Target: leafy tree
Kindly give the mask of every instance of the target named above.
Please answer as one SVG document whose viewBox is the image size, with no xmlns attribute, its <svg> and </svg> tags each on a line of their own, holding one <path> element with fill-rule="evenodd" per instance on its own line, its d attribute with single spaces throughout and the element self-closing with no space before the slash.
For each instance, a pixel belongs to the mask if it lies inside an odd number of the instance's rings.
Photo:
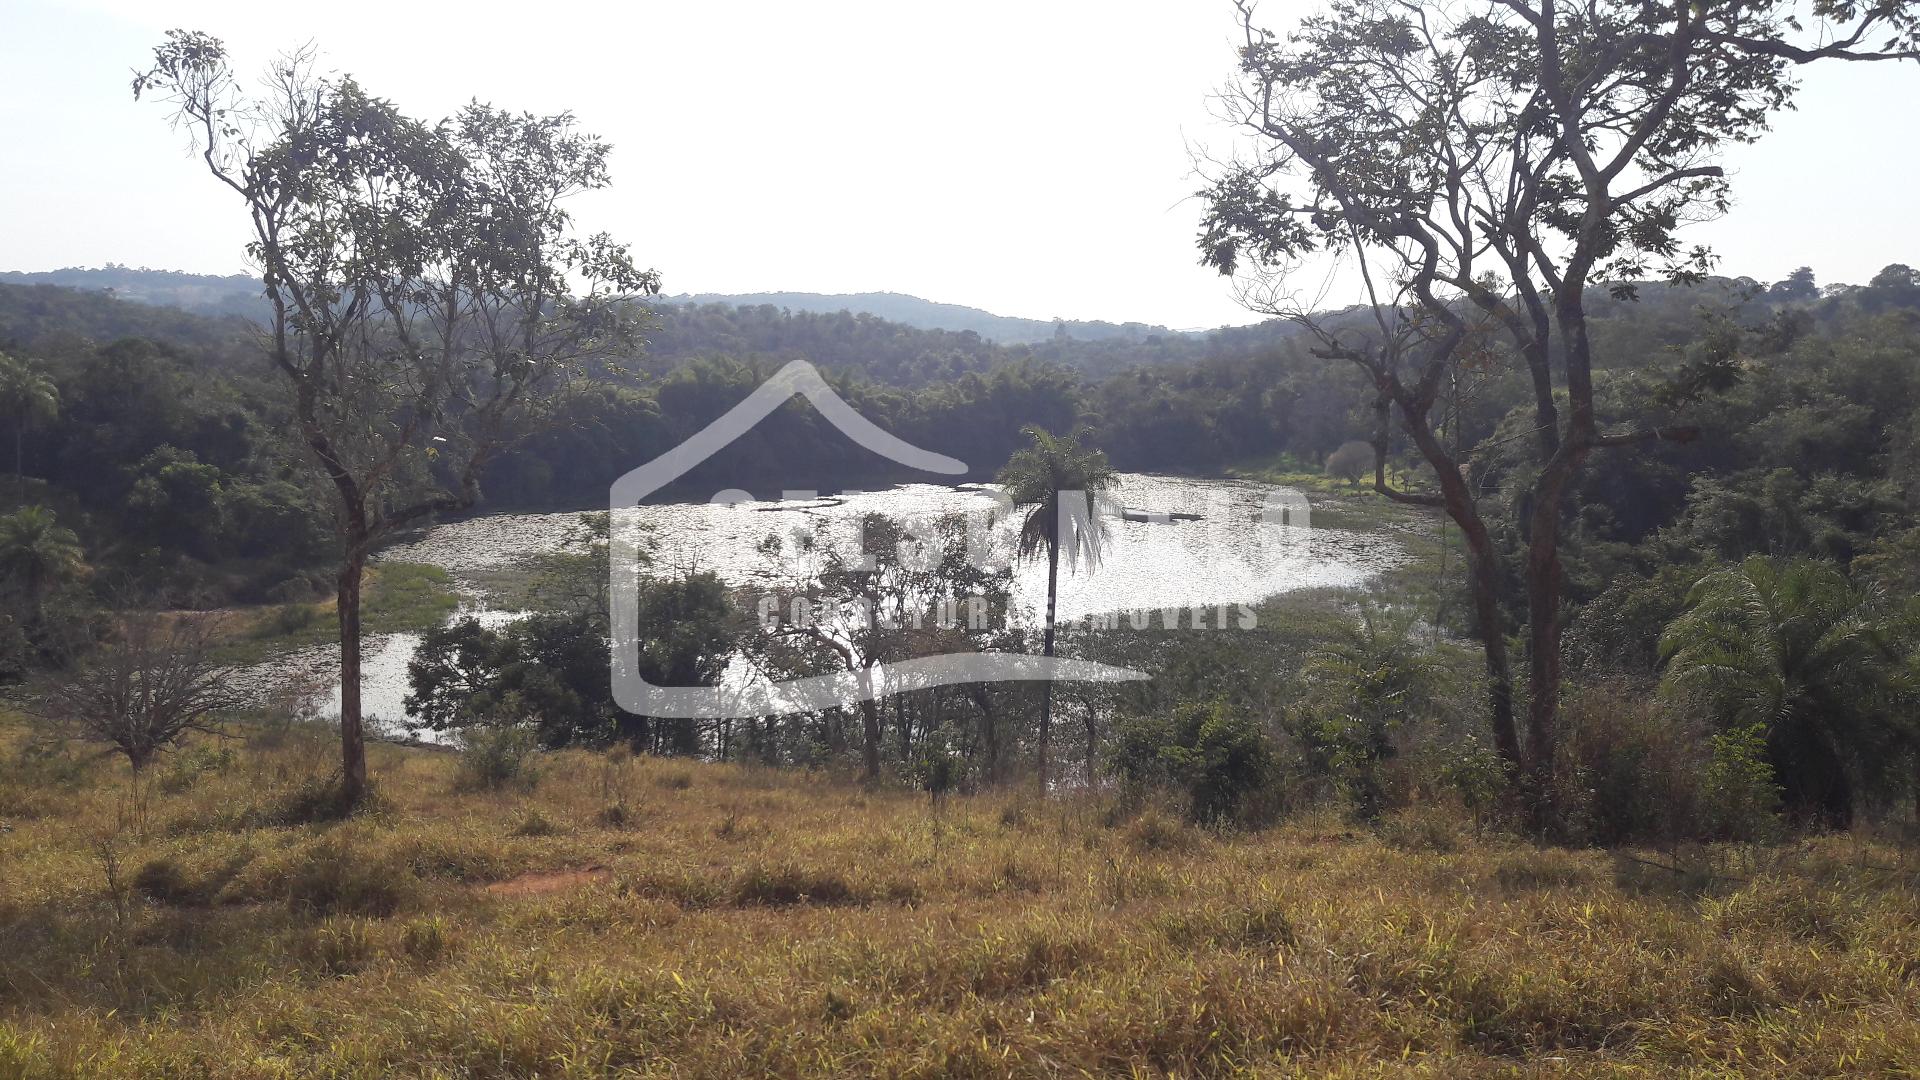
<svg viewBox="0 0 1920 1080">
<path fill-rule="evenodd" d="M 89 571 L 79 540 L 73 531 L 60 525 L 52 511 L 33 505 L 0 517 L 0 572 L 11 587 L 19 590 L 35 608 L 49 591 L 61 585 L 83 578 Z"/>
<path fill-rule="evenodd" d="M 647 681 L 658 686 L 717 686 L 737 646 L 740 629 L 724 583 L 714 572 L 706 571 L 643 581 L 638 598 L 638 670 Z M 615 719 L 622 738 L 659 752 L 690 754 L 700 752 L 700 734 L 692 719 L 651 719 L 622 713 Z M 604 670 L 605 647 L 595 656 L 595 664 Z M 602 669 L 598 682 L 608 681 Z"/>
<path fill-rule="evenodd" d="M 408 666 L 411 690 L 404 705 L 409 715 L 431 730 L 457 730 L 506 722 L 531 724 L 543 746 L 603 745 L 612 737 L 615 711 L 606 664 L 609 643 L 603 627 L 583 615 L 539 614 L 498 629 L 485 627 L 473 618 L 463 619 L 428 633 Z"/>
<path fill-rule="evenodd" d="M 24 501 L 24 439 L 27 432 L 51 425 L 59 416 L 59 396 L 57 387 L 48 376 L 22 361 L 0 352 L 0 416 L 4 416 L 13 429 L 16 501 Z"/>
<path fill-rule="evenodd" d="M 1771 296 L 1785 301 L 1804 301 L 1818 299 L 1820 294 L 1813 270 L 1804 266 L 1795 270 L 1785 279 L 1774 284 L 1769 291 Z"/>
<path fill-rule="evenodd" d="M 1712 756 L 1699 781 L 1704 824 L 1717 838 L 1731 840 L 1763 840 L 1776 833 L 1781 796 L 1767 752 L 1767 730 L 1764 724 L 1754 723 L 1731 727 L 1712 736 Z"/>
<path fill-rule="evenodd" d="M 699 753 L 698 732 L 690 726 L 665 724 L 621 712 L 613 700 L 607 660 L 611 643 L 603 609 L 585 607 L 534 615 L 494 629 L 468 617 L 427 633 L 409 666 L 410 691 L 405 703 L 407 714 L 431 730 L 455 730 L 507 721 L 531 723 L 543 746 L 603 745 L 618 738 L 641 750 L 674 753 Z M 644 676 L 660 685 L 713 685 L 735 648 L 735 629 L 724 586 L 711 572 L 644 580 L 641 593 L 640 662 Z"/>
<path fill-rule="evenodd" d="M 1564 570 L 1560 551 L 1568 491 L 1595 450 L 1693 438 L 1691 426 L 1611 422 L 1598 409 L 1590 296 L 1605 284 L 1629 300 L 1649 276 L 1696 283 L 1710 264 L 1709 253 L 1680 244 L 1681 225 L 1725 207 L 1731 186 L 1713 156 L 1719 146 L 1756 139 L 1795 92 L 1794 67 L 1819 60 L 1920 59 L 1920 9 L 1911 3 L 1816 5 L 1810 16 L 1786 0 L 1733 4 L 1629 0 L 1563 6 L 1555 0 L 1479 0 L 1455 7 L 1384 0 L 1344 0 L 1306 19 L 1284 40 L 1257 25 L 1251 0 L 1241 0 L 1240 82 L 1226 95 L 1235 116 L 1258 140 L 1258 151 L 1215 176 L 1200 242 L 1203 260 L 1221 271 L 1283 276 L 1314 254 L 1351 255 L 1366 302 L 1360 318 L 1321 328 L 1322 353 L 1364 369 L 1374 386 L 1381 416 L 1392 410 L 1440 480 L 1440 494 L 1385 493 L 1444 507 L 1461 526 L 1476 559 L 1478 588 L 1493 589 L 1498 568 L 1475 494 L 1460 479 L 1460 455 L 1438 437 L 1444 392 L 1468 376 L 1497 341 L 1519 358 L 1532 392 L 1534 463 L 1514 522 L 1524 542 L 1529 684 L 1526 749 L 1531 783 L 1542 796 L 1550 784 L 1560 695 Z M 1483 618 L 1497 744 L 1517 760 L 1499 623 Z M 1284 285 L 1251 293 L 1277 315 L 1290 310 Z"/>
<path fill-rule="evenodd" d="M 1054 657 L 1058 577 L 1063 550 L 1071 573 L 1084 558 L 1090 566 L 1098 562 L 1105 544 L 1104 504 L 1117 484 L 1116 474 L 1101 451 L 1080 445 L 1084 428 L 1058 437 L 1035 425 L 1024 429 L 1032 445 L 1015 453 L 996 477 L 1014 507 L 1031 507 L 1022 520 L 1017 548 L 1023 558 L 1045 553 L 1048 565 L 1047 599 L 1043 627 L 1043 656 Z M 1050 680 L 1042 681 L 1037 782 L 1046 791 L 1053 688 Z"/>
<path fill-rule="evenodd" d="M 1375 454 L 1372 444 L 1355 440 L 1344 443 L 1327 457 L 1325 467 L 1328 475 L 1344 480 L 1351 486 L 1357 483 L 1361 476 L 1367 472 L 1373 463 Z"/>
<path fill-rule="evenodd" d="M 1861 302 L 1867 309 L 1876 311 L 1886 307 L 1920 308 L 1920 272 L 1909 266 L 1897 263 L 1888 265 L 1877 272 L 1861 295 Z"/>
<path fill-rule="evenodd" d="M 364 566 L 375 542 L 426 515 L 466 508 L 478 500 L 481 468 L 545 415 L 570 373 L 586 358 L 632 343 L 629 299 L 658 292 L 658 276 L 635 268 L 624 249 L 603 235 L 578 239 L 563 202 L 576 193 L 607 186 L 607 144 L 573 129 L 571 115 L 515 115 L 476 102 L 438 125 L 412 119 L 350 80 L 317 76 L 306 52 L 273 65 L 264 97 L 249 100 L 238 90 L 222 43 L 203 33 L 171 31 L 132 91 L 162 97 L 191 136 L 212 176 L 246 205 L 253 233 L 248 252 L 263 268 L 270 360 L 285 381 L 300 439 L 333 490 L 342 561 L 336 589 L 341 645 L 343 795 L 354 802 L 366 786 L 360 694 L 360 598 Z"/>
<path fill-rule="evenodd" d="M 204 558 L 213 557 L 225 531 L 226 496 L 219 468 L 199 462 L 192 453 L 164 445 L 134 467 L 135 481 L 127 497 L 127 508 L 142 524 L 142 535 Z"/>
<path fill-rule="evenodd" d="M 1666 666 L 1661 689 L 1670 699 L 1706 708 L 1724 730 L 1758 725 L 1765 734 L 1767 758 L 1789 808 L 1836 823 L 1851 816 L 1861 780 L 1880 780 L 1904 737 L 1886 712 L 1890 653 L 1874 597 L 1850 583 L 1834 564 L 1805 558 L 1777 561 L 1757 556 L 1702 578 L 1687 595 L 1687 610 L 1662 634 L 1661 647 Z"/>
</svg>

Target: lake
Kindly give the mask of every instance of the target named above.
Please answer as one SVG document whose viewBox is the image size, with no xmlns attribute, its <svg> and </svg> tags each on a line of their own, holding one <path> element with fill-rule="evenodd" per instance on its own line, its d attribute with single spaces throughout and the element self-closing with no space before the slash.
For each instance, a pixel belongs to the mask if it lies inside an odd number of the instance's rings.
<svg viewBox="0 0 1920 1080">
<path fill-rule="evenodd" d="M 1122 473 L 1115 500 L 1134 513 L 1109 521 L 1106 547 L 1098 567 L 1061 572 L 1058 615 L 1063 621 L 1111 611 L 1248 604 L 1303 589 L 1354 587 L 1406 558 L 1392 535 L 1276 524 L 1263 514 L 1284 490 L 1245 479 L 1203 479 Z M 907 484 L 868 492 L 840 491 L 823 498 L 804 493 L 755 492 L 758 501 L 737 503 L 675 502 L 649 504 L 620 512 L 615 527 L 645 526 L 658 545 L 654 563 L 660 571 L 712 570 L 732 586 L 752 586 L 771 569 L 759 546 L 765 537 L 818 527 L 849 544 L 861 519 L 870 512 L 917 520 L 958 512 L 991 523 L 983 530 L 994 559 L 1012 560 L 1018 517 L 997 512 L 1001 506 L 984 485 Z M 579 523 L 579 512 L 487 515 L 437 525 L 417 540 L 384 548 L 375 560 L 431 563 L 449 570 L 467 598 L 460 612 L 497 625 L 516 616 L 495 606 L 479 579 L 485 572 L 507 568 L 536 555 L 562 550 Z M 394 634 L 369 641 L 362 666 L 364 715 L 394 729 L 403 720 L 408 664 L 420 640 L 416 634 Z M 332 683 L 331 700 L 321 706 L 321 715 L 338 715 L 337 648 L 315 647 L 260 665 L 247 674 L 260 679 L 301 678 L 317 686 Z M 1014 564 L 1015 617 L 1033 626 L 1044 608 L 1046 569 L 1043 559 Z"/>
</svg>

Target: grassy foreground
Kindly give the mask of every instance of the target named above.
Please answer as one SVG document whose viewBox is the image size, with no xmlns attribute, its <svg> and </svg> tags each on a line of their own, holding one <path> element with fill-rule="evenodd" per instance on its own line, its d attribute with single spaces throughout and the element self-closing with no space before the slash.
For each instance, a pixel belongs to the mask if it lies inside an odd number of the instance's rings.
<svg viewBox="0 0 1920 1080">
<path fill-rule="evenodd" d="M 1399 819 L 1373 834 L 1322 821 L 1230 836 L 1201 833 L 1153 811 L 1123 816 L 1093 796 L 1042 804 L 1008 795 L 950 798 L 864 792 L 822 776 L 573 752 L 545 756 L 533 791 L 460 792 L 454 754 L 375 747 L 376 811 L 343 823 L 299 823 L 332 748 L 298 728 L 266 733 L 225 754 L 204 746 L 156 769 L 138 816 L 121 766 L 81 755 L 27 758 L 8 745 L 0 797 L 0 1077 L 200 1077 L 934 1075 L 1920 1075 L 1920 874 L 1896 853 L 1842 837 L 1720 860 L 1721 878 L 1691 880 L 1602 853 L 1550 850 L 1462 834 L 1435 815 Z"/>
</svg>

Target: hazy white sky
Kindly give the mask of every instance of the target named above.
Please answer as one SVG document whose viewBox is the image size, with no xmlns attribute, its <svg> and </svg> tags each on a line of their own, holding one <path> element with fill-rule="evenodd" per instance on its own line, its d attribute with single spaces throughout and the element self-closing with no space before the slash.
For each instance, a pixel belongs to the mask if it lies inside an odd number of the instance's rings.
<svg viewBox="0 0 1920 1080">
<path fill-rule="evenodd" d="M 1229 136 L 1210 119 L 1208 96 L 1232 72 L 1233 18 L 1228 0 L 973 0 L 967 4 L 890 0 L 751 0 L 557 4 L 337 0 L 327 3 L 0 0 L 0 270 L 116 263 L 218 273 L 243 270 L 244 217 L 234 198 L 211 182 L 154 105 L 130 100 L 128 75 L 168 27 L 204 29 L 226 40 L 242 72 L 257 72 L 276 52 L 312 39 L 329 62 L 418 116 L 440 116 L 473 96 L 519 110 L 569 110 L 616 145 L 613 189 L 577 203 L 581 223 L 629 239 L 641 261 L 663 271 L 668 292 L 892 290 L 1027 317 L 1131 319 L 1188 327 L 1250 321 L 1225 281 L 1196 265 L 1190 145 L 1224 147 Z M 1731 216 L 1693 231 L 1721 252 L 1723 271 L 1771 280 L 1811 263 L 1823 282 L 1864 281 L 1886 262 L 1920 263 L 1920 216 L 1913 205 L 1920 149 L 1908 136 L 1920 97 L 1920 68 L 1864 65 L 1812 73 L 1800 105 L 1763 144 L 1732 153 L 1739 204 Z M 1304 4 L 1269 2 L 1276 19 L 1299 13 Z"/>
</svg>

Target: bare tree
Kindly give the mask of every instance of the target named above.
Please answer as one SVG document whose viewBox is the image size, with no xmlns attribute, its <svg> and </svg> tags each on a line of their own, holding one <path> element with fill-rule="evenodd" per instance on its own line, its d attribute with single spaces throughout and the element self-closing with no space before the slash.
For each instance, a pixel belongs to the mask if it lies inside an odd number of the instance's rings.
<svg viewBox="0 0 1920 1080">
<path fill-rule="evenodd" d="M 476 102 L 436 125 L 412 119 L 350 79 L 317 75 L 310 51 L 292 55 L 271 66 L 264 94 L 252 98 L 238 91 L 222 43 L 206 34 L 172 31 L 132 90 L 166 100 L 214 178 L 242 200 L 252 227 L 249 253 L 258 264 L 271 313 L 265 332 L 267 354 L 289 389 L 301 441 L 331 488 L 342 554 L 337 590 L 341 650 L 343 795 L 356 802 L 366 787 L 360 688 L 361 584 L 369 553 L 385 535 L 429 515 L 466 509 L 479 500 L 479 475 L 487 462 L 546 420 L 572 376 L 587 359 L 635 345 L 633 299 L 658 293 L 658 275 L 635 268 L 625 249 L 603 234 L 578 239 L 563 203 L 576 193 L 606 186 L 608 144 L 574 129 L 571 115 L 515 115 Z"/>
<path fill-rule="evenodd" d="M 239 704 L 222 667 L 212 659 L 221 621 L 214 615 L 142 616 L 127 619 L 76 676 L 56 686 L 45 698 L 41 712 L 62 732 L 85 740 L 104 743 L 125 756 L 136 773 L 191 732 L 216 733 L 221 714 Z"/>
</svg>

